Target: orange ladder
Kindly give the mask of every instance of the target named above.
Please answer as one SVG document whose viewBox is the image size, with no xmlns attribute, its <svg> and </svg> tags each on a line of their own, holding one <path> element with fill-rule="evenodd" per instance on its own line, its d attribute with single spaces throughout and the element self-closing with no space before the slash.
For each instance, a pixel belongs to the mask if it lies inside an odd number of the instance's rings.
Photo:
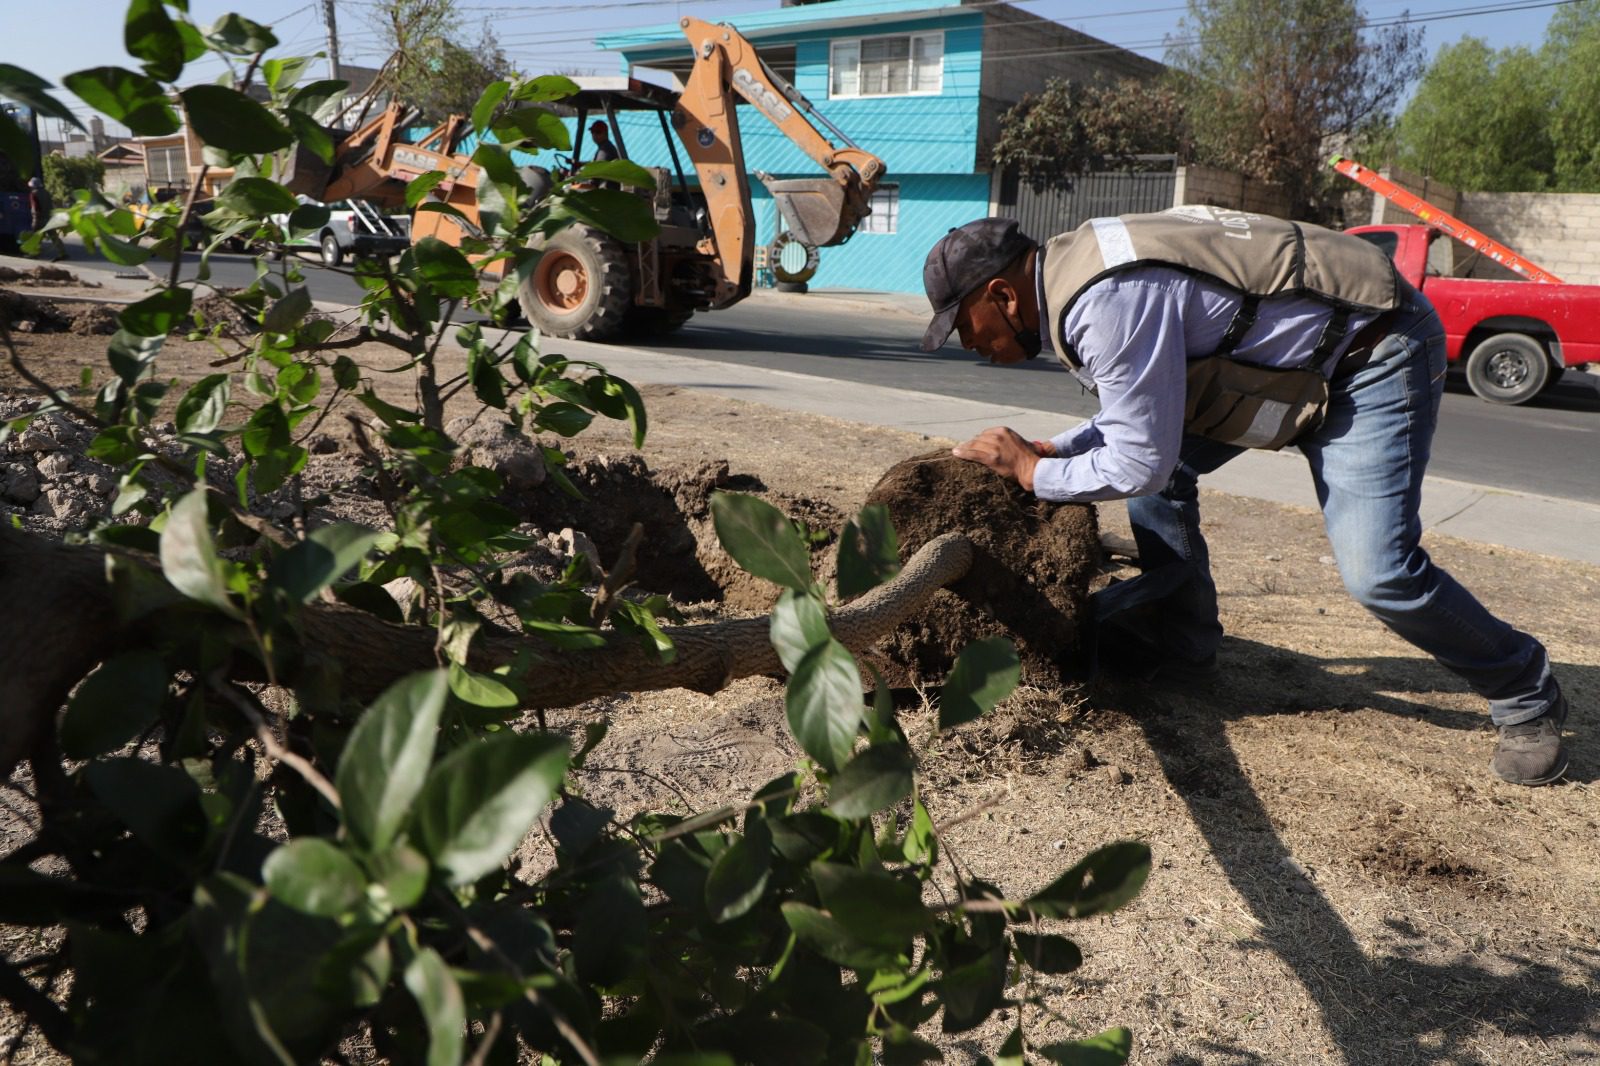
<svg viewBox="0 0 1600 1066">
<path fill-rule="evenodd" d="M 1563 280 L 1479 231 L 1358 163 L 1343 156 L 1335 155 L 1329 163 L 1337 171 L 1394 203 L 1401 208 L 1494 261 L 1536 282 L 1561 284 Z"/>
</svg>

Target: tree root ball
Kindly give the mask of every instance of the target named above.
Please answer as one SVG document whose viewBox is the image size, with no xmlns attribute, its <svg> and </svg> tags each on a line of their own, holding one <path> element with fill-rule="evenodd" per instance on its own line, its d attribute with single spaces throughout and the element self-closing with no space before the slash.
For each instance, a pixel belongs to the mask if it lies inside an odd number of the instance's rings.
<svg viewBox="0 0 1600 1066">
<path fill-rule="evenodd" d="M 902 561 L 938 534 L 960 532 L 974 544 L 975 558 L 968 575 L 937 594 L 919 617 L 902 625 L 869 656 L 894 686 L 942 681 L 961 649 L 973 640 L 1006 635 L 1016 642 L 1027 683 L 1053 685 L 1081 674 L 1081 636 L 1089 623 L 1088 587 L 1102 559 L 1096 513 L 1092 505 L 1047 503 L 984 467 L 941 451 L 913 457 L 890 468 L 870 493 L 866 503 L 886 505 L 899 538 Z"/>
</svg>

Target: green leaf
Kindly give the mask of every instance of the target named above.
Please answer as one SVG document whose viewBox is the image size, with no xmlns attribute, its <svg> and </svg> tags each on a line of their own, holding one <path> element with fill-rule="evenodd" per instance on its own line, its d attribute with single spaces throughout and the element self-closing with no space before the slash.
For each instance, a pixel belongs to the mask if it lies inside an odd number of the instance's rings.
<svg viewBox="0 0 1600 1066">
<path fill-rule="evenodd" d="M 147 846 L 167 860 L 187 868 L 198 859 L 208 837 L 207 819 L 200 801 L 200 791 L 191 776 L 177 766 L 156 763 L 137 757 L 93 759 L 82 771 L 95 796 Z"/>
<path fill-rule="evenodd" d="M 351 732 L 340 759 L 335 784 L 340 796 L 344 825 L 358 843 L 370 851 L 382 851 L 392 842 L 424 780 L 433 754 L 439 718 L 448 697 L 446 672 L 437 670 L 408 676 L 390 686 L 367 710 Z"/>
<path fill-rule="evenodd" d="M 237 619 L 243 615 L 230 599 L 224 565 L 216 554 L 207 516 L 207 489 L 191 491 L 173 506 L 161 535 L 160 557 L 164 574 L 169 582 L 185 596 L 216 608 Z"/>
<path fill-rule="evenodd" d="M 270 90 L 280 93 L 288 91 L 304 72 L 311 62 L 311 57 L 298 56 L 296 57 L 276 58 L 265 60 L 261 65 L 263 77 Z"/>
<path fill-rule="evenodd" d="M 427 886 L 429 867 L 426 858 L 414 849 L 402 843 L 367 858 L 367 866 L 373 886 L 381 891 L 376 898 L 386 901 L 389 907 L 401 911 L 411 908 L 420 901 Z"/>
<path fill-rule="evenodd" d="M 562 781 L 569 755 L 566 742 L 557 736 L 502 733 L 457 749 L 434 766 L 417 798 L 416 832 L 417 844 L 452 884 L 467 884 L 499 867 L 525 836 Z"/>
<path fill-rule="evenodd" d="M 320 917 L 337 918 L 355 909 L 365 898 L 366 880 L 360 868 L 348 854 L 331 842 L 317 837 L 304 837 L 272 851 L 262 866 L 264 883 L 274 897 L 297 910 Z"/>
<path fill-rule="evenodd" d="M 314 116 L 330 101 L 342 96 L 349 85 L 347 81 L 340 79 L 323 79 L 308 84 L 296 90 L 288 99 L 285 105 L 288 110 L 310 117 Z"/>
<path fill-rule="evenodd" d="M 811 592 L 789 589 L 782 594 L 772 610 L 770 618 L 771 641 L 786 671 L 792 674 L 810 651 L 826 643 L 832 636 L 827 623 L 825 608 L 820 598 Z"/>
<path fill-rule="evenodd" d="M 291 146 L 294 139 L 290 131 L 260 104 L 234 89 L 216 85 L 198 85 L 180 92 L 192 128 L 205 144 L 231 153 L 248 154 L 271 152 Z"/>
<path fill-rule="evenodd" d="M 466 1020 L 465 1002 L 460 988 L 443 959 L 434 949 L 424 947 L 418 951 L 404 973 L 405 985 L 416 1001 L 426 1023 L 429 1035 L 426 1066 L 459 1066 L 464 1051 Z"/>
<path fill-rule="evenodd" d="M 1016 958 L 1037 972 L 1055 974 L 1070 973 L 1082 965 L 1081 952 L 1077 945 L 1066 937 L 1052 934 L 1036 936 L 1016 929 L 1013 933 L 1016 944 Z"/>
<path fill-rule="evenodd" d="M 711 501 L 715 530 L 723 547 L 740 567 L 752 574 L 788 588 L 803 591 L 810 588 L 813 582 L 809 556 L 805 543 L 790 521 L 778 509 L 754 496 L 717 491 Z"/>
<path fill-rule="evenodd" d="M 864 507 L 856 519 L 847 523 L 840 537 L 838 549 L 838 591 L 841 599 L 850 600 L 894 577 L 900 570 L 898 542 L 887 508 L 880 503 Z"/>
<path fill-rule="evenodd" d="M 414 179 L 407 184 L 405 192 L 405 202 L 408 209 L 414 210 L 421 201 L 438 185 L 445 180 L 446 176 L 442 171 L 433 171 Z"/>
<path fill-rule="evenodd" d="M 979 952 L 947 967 L 934 988 L 943 1008 L 941 1031 L 948 1033 L 967 1031 L 983 1023 L 1003 1002 L 1008 968 L 1006 952 L 998 947 Z"/>
<path fill-rule="evenodd" d="M 574 81 L 562 75 L 543 75 L 531 79 L 519 85 L 513 93 L 513 99 L 525 102 L 548 102 L 563 99 L 579 92 L 580 88 Z"/>
<path fill-rule="evenodd" d="M 266 403 L 252 415 L 240 437 L 241 446 L 250 458 L 257 493 L 269 493 L 282 485 L 287 478 L 303 468 L 308 454 L 304 448 L 293 444 L 291 440 L 288 417 L 277 403 Z"/>
<path fill-rule="evenodd" d="M 381 399 L 369 389 L 355 398 L 376 415 L 388 426 L 393 427 L 399 424 L 420 422 L 422 418 L 420 414 L 397 407 Z"/>
<path fill-rule="evenodd" d="M 475 133 L 481 135 L 488 126 L 495 109 L 510 91 L 510 83 L 504 80 L 499 80 L 492 83 L 484 89 L 471 113 L 472 126 Z"/>
<path fill-rule="evenodd" d="M 554 198 L 553 214 L 557 217 L 568 216 L 605 231 L 627 244 L 651 240 L 660 233 L 649 199 L 616 189 L 595 189 L 584 191 L 566 191 Z"/>
<path fill-rule="evenodd" d="M 278 40 L 269 28 L 235 13 L 230 13 L 217 20 L 205 34 L 206 38 L 223 51 L 241 55 L 251 55 L 270 50 L 278 45 Z"/>
<path fill-rule="evenodd" d="M 291 333 L 312 309 L 313 303 L 309 289 L 301 287 L 291 289 L 281 298 L 274 302 L 263 317 L 262 324 L 263 331 L 274 333 Z"/>
<path fill-rule="evenodd" d="M 1025 901 L 1025 906 L 1039 916 L 1057 918 L 1080 918 L 1114 911 L 1132 900 L 1142 888 L 1150 872 L 1151 854 L 1148 846 L 1140 842 L 1122 841 L 1098 849 L 1060 877 Z"/>
<path fill-rule="evenodd" d="M 898 949 L 931 926 L 932 918 L 922 902 L 920 882 L 908 877 L 895 877 L 879 869 L 869 869 L 821 861 L 812 863 L 810 869 L 822 905 L 852 936 L 865 943 Z"/>
<path fill-rule="evenodd" d="M 128 7 L 124 30 L 125 47 L 128 54 L 144 61 L 144 69 L 153 78 L 167 82 L 175 81 L 181 73 L 186 59 L 185 42 L 177 27 L 166 13 L 162 0 L 132 0 Z"/>
<path fill-rule="evenodd" d="M 479 283 L 476 270 L 461 251 L 436 237 L 428 236 L 417 242 L 413 247 L 416 276 L 443 296 L 463 297 L 473 295 L 478 291 Z"/>
<path fill-rule="evenodd" d="M 219 425 L 225 415 L 230 395 L 230 376 L 226 374 L 211 374 L 197 381 L 185 394 L 177 406 L 174 418 L 180 432 L 188 434 L 208 434 Z"/>
<path fill-rule="evenodd" d="M 759 902 L 766 889 L 770 873 L 772 844 L 771 833 L 764 821 L 756 820 L 747 826 L 747 832 L 731 844 L 714 862 L 706 878 L 705 891 L 705 904 L 714 922 L 727 922 L 745 915 Z"/>
<path fill-rule="evenodd" d="M 1085 1040 L 1057 1042 L 1035 1049 L 1047 1060 L 1060 1066 L 1122 1066 L 1131 1054 L 1132 1046 L 1131 1032 L 1124 1028 L 1112 1028 Z"/>
<path fill-rule="evenodd" d="M 170 673 L 160 655 L 147 651 L 134 651 L 115 656 L 107 660 L 81 683 L 69 701 L 60 729 L 60 741 L 63 753 L 73 759 L 88 759 L 119 748 L 139 735 L 157 719 L 167 695 Z"/>
<path fill-rule="evenodd" d="M 939 729 L 946 729 L 975 719 L 988 712 L 1014 690 L 1020 678 L 1020 662 L 1012 641 L 1002 637 L 971 642 L 959 655 L 942 688 L 939 707 Z"/>
<path fill-rule="evenodd" d="M 48 93 L 49 83 L 21 68 L 8 64 L 0 63 L 0 97 L 25 105 L 41 116 L 55 118 L 81 129 L 83 125 L 71 109 L 62 104 Z M 20 161 L 30 157 L 25 153 L 12 158 Z"/>
<path fill-rule="evenodd" d="M 575 405 L 564 402 L 555 402 L 538 409 L 534 421 L 538 428 L 548 430 L 564 437 L 573 437 L 584 431 L 592 423 L 593 415 Z"/>
<path fill-rule="evenodd" d="M 647 190 L 653 190 L 657 187 L 653 175 L 643 167 L 628 160 L 615 160 L 590 162 L 581 167 L 573 177 L 574 181 L 596 181 L 607 180 Z"/>
<path fill-rule="evenodd" d="M 508 710 L 517 708 L 522 703 L 516 692 L 494 676 L 471 671 L 457 663 L 451 663 L 449 669 L 449 684 L 451 692 L 459 699 L 473 706 L 491 709 Z"/>
<path fill-rule="evenodd" d="M 33 156 L 31 138 L 12 119 L 6 111 L 0 109 L 0 155 L 11 161 L 16 168 L 19 179 L 25 180 L 33 175 Z M 0 429 L 0 441 L 4 440 L 4 431 Z"/>
<path fill-rule="evenodd" d="M 836 640 L 831 638 L 806 654 L 790 677 L 785 696 L 787 719 L 792 734 L 805 752 L 829 771 L 836 771 L 850 756 L 862 721 L 864 708 L 857 666 L 851 652 Z"/>
<path fill-rule="evenodd" d="M 889 742 L 871 745 L 848 762 L 832 781 L 829 788 L 829 810 L 838 817 L 848 819 L 866 818 L 877 811 L 897 803 L 911 792 L 913 784 L 913 766 L 910 752 L 902 742 Z"/>
<path fill-rule="evenodd" d="M 119 323 L 124 331 L 138 337 L 164 337 L 180 324 L 189 313 L 192 302 L 192 290 L 185 287 L 177 287 L 162 290 L 123 309 L 119 316 Z"/>
<path fill-rule="evenodd" d="M 63 83 L 89 105 L 115 120 L 124 124 L 135 134 L 145 136 L 159 136 L 173 133 L 180 129 L 179 120 L 161 84 L 142 74 L 119 67 L 103 66 L 80 71 L 64 76 Z"/>
<path fill-rule="evenodd" d="M 331 213 L 330 209 L 325 205 L 313 203 L 305 203 L 297 206 L 289 215 L 287 226 L 288 235 L 291 240 L 315 234 L 327 223 Z"/>
<path fill-rule="evenodd" d="M 268 583 L 282 589 L 293 601 L 307 603 L 359 564 L 365 556 L 385 535 L 350 523 L 337 523 L 315 530 L 273 562 Z"/>
<path fill-rule="evenodd" d="M 539 107 L 524 107 L 511 110 L 499 116 L 491 126 L 495 139 L 503 146 L 570 151 L 572 147 L 570 135 L 562 119 L 549 110 Z"/>
<path fill-rule="evenodd" d="M 919 796 L 913 803 L 912 825 L 908 829 L 902 847 L 903 856 L 906 861 L 913 864 L 931 866 L 937 862 L 938 854 L 938 841 L 931 817 Z"/>
<path fill-rule="evenodd" d="M 808 905 L 796 902 L 787 902 L 781 905 L 782 914 L 790 928 L 807 947 L 835 963 L 864 971 L 869 971 L 905 965 L 905 956 L 897 948 L 880 946 L 858 939 L 842 924 L 826 913 Z"/>
<path fill-rule="evenodd" d="M 291 214 L 302 206 L 288 189 L 275 181 L 258 177 L 237 177 L 226 186 L 216 198 L 214 214 L 229 218 L 263 218 L 276 214 Z"/>
</svg>

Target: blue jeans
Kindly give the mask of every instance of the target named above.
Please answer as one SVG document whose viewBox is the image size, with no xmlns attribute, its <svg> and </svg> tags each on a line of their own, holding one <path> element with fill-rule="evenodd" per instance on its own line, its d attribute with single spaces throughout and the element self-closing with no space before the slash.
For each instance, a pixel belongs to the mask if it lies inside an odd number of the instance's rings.
<svg viewBox="0 0 1600 1066">
<path fill-rule="evenodd" d="M 1445 337 L 1436 312 L 1422 295 L 1410 290 L 1389 335 L 1376 345 L 1366 366 L 1333 377 L 1329 409 L 1321 427 L 1297 445 L 1308 461 L 1330 541 L 1347 591 L 1384 624 L 1456 674 L 1488 701 L 1495 725 L 1513 725 L 1544 714 L 1560 696 L 1545 649 L 1538 641 L 1493 616 L 1420 547 L 1422 483 L 1441 401 L 1446 363 Z M 1222 466 L 1244 449 L 1200 437 L 1186 436 L 1173 477 L 1162 493 L 1128 500 L 1127 506 L 1144 573 L 1130 581 L 1109 587 L 1096 597 L 1096 614 L 1102 621 L 1127 609 L 1155 607 L 1161 632 L 1151 634 L 1171 654 L 1198 661 L 1216 653 L 1222 634 L 1208 552 L 1200 527 L 1197 478 Z"/>
</svg>

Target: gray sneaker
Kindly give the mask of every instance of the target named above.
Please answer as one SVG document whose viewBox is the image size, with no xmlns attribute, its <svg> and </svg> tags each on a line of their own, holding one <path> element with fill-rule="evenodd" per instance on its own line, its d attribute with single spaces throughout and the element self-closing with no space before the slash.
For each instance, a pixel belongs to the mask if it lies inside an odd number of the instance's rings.
<svg viewBox="0 0 1600 1066">
<path fill-rule="evenodd" d="M 1538 717 L 1523 723 L 1500 727 L 1498 747 L 1491 763 L 1492 772 L 1505 781 L 1519 785 L 1534 786 L 1555 782 L 1564 775 L 1568 767 L 1568 758 L 1561 739 L 1561 731 L 1569 709 L 1564 694 L 1550 710 Z"/>
</svg>

